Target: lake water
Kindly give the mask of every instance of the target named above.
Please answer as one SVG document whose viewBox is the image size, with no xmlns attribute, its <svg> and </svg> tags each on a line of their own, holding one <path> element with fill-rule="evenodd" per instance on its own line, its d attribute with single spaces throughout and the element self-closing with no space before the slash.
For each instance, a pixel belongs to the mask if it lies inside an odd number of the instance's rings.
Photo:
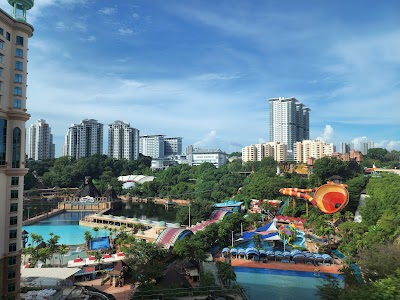
<svg viewBox="0 0 400 300">
<path fill-rule="evenodd" d="M 310 300 L 316 300 L 320 298 L 316 295 L 317 286 L 322 285 L 324 274 L 320 274 L 320 277 L 315 276 L 313 272 L 307 272 L 265 269 L 258 269 L 243 267 L 234 267 L 237 278 L 237 283 L 244 288 L 246 295 L 252 300 L 272 299 L 277 300 L 295 300 L 299 299 Z M 335 277 L 340 278 L 340 276 L 334 275 Z"/>
</svg>

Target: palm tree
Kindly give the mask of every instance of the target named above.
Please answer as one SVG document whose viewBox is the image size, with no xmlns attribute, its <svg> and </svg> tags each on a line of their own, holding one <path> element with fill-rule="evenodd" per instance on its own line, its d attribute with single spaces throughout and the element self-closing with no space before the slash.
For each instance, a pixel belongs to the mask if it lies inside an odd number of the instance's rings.
<svg viewBox="0 0 400 300">
<path fill-rule="evenodd" d="M 61 236 L 56 235 L 55 236 L 53 232 L 49 233 L 50 237 L 48 241 L 47 240 L 47 244 L 51 257 L 51 263 L 53 263 L 53 262 L 54 256 L 53 258 L 54 253 L 56 253 L 58 249 L 58 241 L 60 237 Z"/>
<path fill-rule="evenodd" d="M 33 245 L 33 246 L 37 246 L 38 245 L 42 242 L 43 242 L 43 237 L 41 235 L 34 233 L 32 233 L 30 234 Z"/>
<path fill-rule="evenodd" d="M 96 239 L 98 236 L 99 227 L 94 227 L 93 230 L 96 234 Z"/>
<path fill-rule="evenodd" d="M 85 245 L 86 251 L 89 249 L 89 245 L 90 241 L 92 238 L 91 232 L 89 231 L 85 231 L 84 234 L 85 241 Z"/>
<path fill-rule="evenodd" d="M 108 227 L 106 224 L 103 228 L 104 230 L 105 236 L 107 236 L 107 231 Z"/>
<path fill-rule="evenodd" d="M 68 253 L 69 249 L 68 245 L 62 244 L 58 247 L 58 249 L 60 264 L 61 266 L 63 263 L 63 259 L 64 255 Z"/>
<path fill-rule="evenodd" d="M 232 266 L 232 265 L 222 262 L 217 262 L 216 266 L 217 266 L 218 275 L 220 279 L 224 285 L 230 285 L 230 282 L 236 280 L 236 274 Z"/>
<path fill-rule="evenodd" d="M 260 234 L 256 234 L 252 236 L 252 239 L 254 243 L 256 249 L 259 250 L 261 249 L 261 242 L 262 244 L 261 236 Z"/>
</svg>

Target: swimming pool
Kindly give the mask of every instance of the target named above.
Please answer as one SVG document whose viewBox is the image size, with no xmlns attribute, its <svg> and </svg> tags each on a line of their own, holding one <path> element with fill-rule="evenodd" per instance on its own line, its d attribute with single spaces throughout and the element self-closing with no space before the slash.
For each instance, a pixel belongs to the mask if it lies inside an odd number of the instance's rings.
<svg viewBox="0 0 400 300">
<path fill-rule="evenodd" d="M 74 245 L 80 245 L 85 243 L 84 234 L 85 230 L 91 232 L 92 236 L 104 236 L 104 230 L 100 229 L 97 233 L 91 227 L 81 226 L 79 224 L 79 220 L 85 216 L 94 213 L 92 212 L 65 212 L 60 214 L 27 226 L 23 226 L 22 230 L 26 230 L 29 234 L 29 238 L 27 244 L 28 245 L 32 243 L 30 236 L 31 233 L 35 233 L 41 235 L 46 242 L 50 237 L 50 233 L 60 236 L 59 244 Z"/>
<path fill-rule="evenodd" d="M 246 294 L 250 300 L 275 299 L 287 300 L 304 299 L 311 300 L 320 298 L 316 294 L 317 286 L 322 285 L 324 276 L 324 274 L 319 274 L 321 277 L 315 276 L 313 272 L 307 272 L 280 270 L 238 267 L 234 267 L 237 278 L 237 283 L 244 289 Z M 340 279 L 342 279 L 341 275 L 331 274 Z"/>
</svg>

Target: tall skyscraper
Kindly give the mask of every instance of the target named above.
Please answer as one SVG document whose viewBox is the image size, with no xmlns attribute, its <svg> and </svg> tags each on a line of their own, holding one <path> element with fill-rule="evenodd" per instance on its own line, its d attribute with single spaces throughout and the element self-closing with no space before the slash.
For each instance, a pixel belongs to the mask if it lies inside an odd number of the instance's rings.
<svg viewBox="0 0 400 300">
<path fill-rule="evenodd" d="M 350 153 L 351 147 L 349 143 L 346 143 L 342 142 L 340 148 L 341 146 L 341 152 L 339 153 L 346 154 Z"/>
<path fill-rule="evenodd" d="M 139 152 L 146 156 L 149 156 L 153 158 L 163 158 L 164 156 L 164 135 L 143 135 L 145 136 L 140 136 L 140 143 L 139 148 L 140 148 Z"/>
<path fill-rule="evenodd" d="M 97 120 L 91 119 L 83 119 L 80 124 L 74 124 L 69 127 L 66 134 L 65 139 L 65 143 L 63 149 L 63 155 L 71 157 L 78 159 L 84 157 L 88 157 L 95 154 L 103 154 L 103 124 L 97 122 Z"/>
<path fill-rule="evenodd" d="M 293 145 L 295 142 L 309 139 L 309 115 L 310 109 L 306 107 L 295 98 L 288 98 L 281 97 L 277 98 L 273 98 L 269 99 L 270 141 L 286 144 L 288 149 L 288 159 L 293 159 Z"/>
<path fill-rule="evenodd" d="M 113 123 L 109 124 L 108 131 L 108 155 L 113 158 L 118 159 L 137 160 L 139 156 L 139 130 L 135 128 L 130 127 L 129 123 L 117 120 Z"/>
<path fill-rule="evenodd" d="M 26 142 L 26 134 L 25 123 L 30 117 L 26 110 L 28 40 L 33 34 L 33 28 L 26 20 L 26 11 L 33 7 L 35 1 L 31 0 L 18 1 L 14 0 L 7 0 L 13 7 L 13 16 L 8 15 L 0 8 L 0 299 L 19 299 L 20 284 L 21 250 L 22 231 L 24 175 L 28 172 L 25 164 Z"/>
<path fill-rule="evenodd" d="M 164 154 L 165 156 L 182 154 L 182 138 L 180 137 L 173 137 L 171 138 L 164 138 Z"/>
<path fill-rule="evenodd" d="M 55 147 L 53 143 L 53 136 L 51 133 L 51 129 L 44 119 L 39 119 L 38 121 L 30 126 L 28 136 L 29 137 L 28 144 L 28 158 L 36 160 L 53 159 L 55 155 Z"/>
</svg>

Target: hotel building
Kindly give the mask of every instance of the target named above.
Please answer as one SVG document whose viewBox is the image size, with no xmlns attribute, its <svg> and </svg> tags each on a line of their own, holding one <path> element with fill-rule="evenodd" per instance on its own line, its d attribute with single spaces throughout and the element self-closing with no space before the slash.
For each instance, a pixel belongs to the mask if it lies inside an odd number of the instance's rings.
<svg viewBox="0 0 400 300">
<path fill-rule="evenodd" d="M 23 200 L 24 176 L 28 170 L 25 164 L 26 142 L 26 132 L 25 125 L 30 116 L 27 112 L 26 106 L 27 94 L 27 68 L 28 40 L 33 34 L 33 27 L 26 22 L 26 11 L 33 7 L 34 1 L 30 0 L 19 1 L 15 0 L 7 0 L 13 7 L 13 13 L 12 17 L 0 8 L 0 215 L 0 299 L 19 299 L 22 236 Z"/>
</svg>

